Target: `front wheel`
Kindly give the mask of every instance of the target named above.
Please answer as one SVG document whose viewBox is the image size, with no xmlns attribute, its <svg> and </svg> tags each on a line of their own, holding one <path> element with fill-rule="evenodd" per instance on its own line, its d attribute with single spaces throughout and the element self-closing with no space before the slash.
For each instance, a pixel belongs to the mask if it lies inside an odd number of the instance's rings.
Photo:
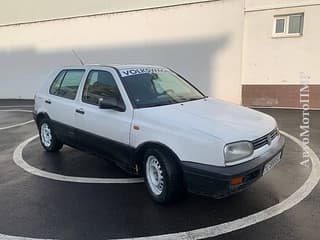
<svg viewBox="0 0 320 240">
<path fill-rule="evenodd" d="M 40 121 L 39 125 L 39 129 L 40 141 L 44 149 L 49 152 L 55 152 L 59 151 L 62 147 L 63 145 L 57 138 L 53 130 L 49 121 L 50 120 L 44 119 Z"/>
<path fill-rule="evenodd" d="M 177 163 L 173 157 L 169 154 L 163 151 L 156 149 L 150 149 L 146 151 L 144 158 L 144 176 L 146 185 L 149 192 L 153 200 L 159 203 L 168 203 L 178 199 L 182 195 L 183 189 L 182 173 Z"/>
</svg>

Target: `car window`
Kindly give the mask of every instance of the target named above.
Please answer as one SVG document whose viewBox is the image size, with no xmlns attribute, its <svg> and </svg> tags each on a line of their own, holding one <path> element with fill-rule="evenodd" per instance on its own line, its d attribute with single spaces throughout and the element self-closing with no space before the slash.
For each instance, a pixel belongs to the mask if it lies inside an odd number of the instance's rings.
<svg viewBox="0 0 320 240">
<path fill-rule="evenodd" d="M 74 100 L 76 96 L 81 80 L 85 71 L 86 70 L 65 70 L 61 72 L 60 72 L 54 81 L 50 89 L 50 94 Z"/>
<path fill-rule="evenodd" d="M 121 99 L 120 93 L 114 78 L 110 72 L 99 70 L 92 70 L 88 75 L 84 88 L 83 92 L 82 101 L 89 104 L 98 105 L 100 97 L 101 98 L 105 98 L 110 97 L 117 98 L 117 101 Z"/>
<path fill-rule="evenodd" d="M 61 71 L 57 76 L 52 84 L 50 88 L 50 94 L 57 95 L 62 81 L 66 71 Z"/>
<path fill-rule="evenodd" d="M 174 75 L 167 74 L 163 73 L 159 73 L 157 74 L 153 74 L 153 80 L 152 82 L 157 92 L 157 94 L 162 94 L 166 92 L 174 91 L 176 95 L 191 94 L 195 91 L 191 88 L 189 88 L 187 83 L 183 81 L 176 81 L 176 76 Z"/>
<path fill-rule="evenodd" d="M 135 107 L 139 108 L 165 105 L 184 102 L 189 101 L 198 100 L 206 97 L 199 91 L 181 77 L 174 73 L 168 70 L 158 69 L 152 70 L 154 69 L 145 69 L 141 72 L 137 71 L 131 71 L 131 74 L 127 74 L 122 75 L 122 81 L 127 90 L 130 99 Z"/>
</svg>

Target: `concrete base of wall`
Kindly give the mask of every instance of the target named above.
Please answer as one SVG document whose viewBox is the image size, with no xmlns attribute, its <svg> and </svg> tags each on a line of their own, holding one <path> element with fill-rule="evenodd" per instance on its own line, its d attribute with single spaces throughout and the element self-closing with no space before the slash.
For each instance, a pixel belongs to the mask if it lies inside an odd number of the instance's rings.
<svg viewBox="0 0 320 240">
<path fill-rule="evenodd" d="M 0 99 L 0 107 L 3 106 L 30 106 L 34 105 L 34 100 L 32 99 Z"/>
<path fill-rule="evenodd" d="M 304 100 L 306 104 L 309 100 L 309 107 L 316 109 L 320 108 L 320 85 L 310 85 L 306 88 L 303 89 L 304 85 L 242 85 L 242 103 L 244 106 L 259 107 L 272 107 L 295 108 L 303 108 L 303 102 L 300 102 L 300 95 L 302 100 Z M 301 90 L 304 95 L 299 94 Z"/>
</svg>

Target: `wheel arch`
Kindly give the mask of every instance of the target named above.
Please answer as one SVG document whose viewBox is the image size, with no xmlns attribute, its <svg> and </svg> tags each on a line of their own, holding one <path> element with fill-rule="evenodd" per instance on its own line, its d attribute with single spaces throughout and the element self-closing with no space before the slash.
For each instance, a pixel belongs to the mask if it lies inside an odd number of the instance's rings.
<svg viewBox="0 0 320 240">
<path fill-rule="evenodd" d="M 36 115 L 35 120 L 38 127 L 40 122 L 40 121 L 46 118 L 49 119 L 50 119 L 49 115 L 45 112 L 40 112 Z"/>
<path fill-rule="evenodd" d="M 141 175 L 142 171 L 143 157 L 146 150 L 151 148 L 155 148 L 159 150 L 163 151 L 171 156 L 172 156 L 172 158 L 178 165 L 181 169 L 182 171 L 181 161 L 176 153 L 168 146 L 167 145 L 160 142 L 149 141 L 147 142 L 141 143 L 136 149 L 134 155 L 134 161 L 136 164 L 138 168 L 139 175 Z"/>
</svg>

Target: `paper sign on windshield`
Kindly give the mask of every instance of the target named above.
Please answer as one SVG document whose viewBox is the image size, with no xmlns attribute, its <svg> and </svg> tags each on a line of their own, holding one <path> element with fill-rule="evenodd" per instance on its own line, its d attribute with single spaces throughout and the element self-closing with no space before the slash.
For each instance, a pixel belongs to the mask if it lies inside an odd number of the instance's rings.
<svg viewBox="0 0 320 240">
<path fill-rule="evenodd" d="M 135 75 L 149 73 L 170 72 L 168 71 L 170 70 L 163 68 L 129 68 L 131 69 L 126 69 L 120 70 L 120 73 L 122 77 L 125 77 Z"/>
</svg>

